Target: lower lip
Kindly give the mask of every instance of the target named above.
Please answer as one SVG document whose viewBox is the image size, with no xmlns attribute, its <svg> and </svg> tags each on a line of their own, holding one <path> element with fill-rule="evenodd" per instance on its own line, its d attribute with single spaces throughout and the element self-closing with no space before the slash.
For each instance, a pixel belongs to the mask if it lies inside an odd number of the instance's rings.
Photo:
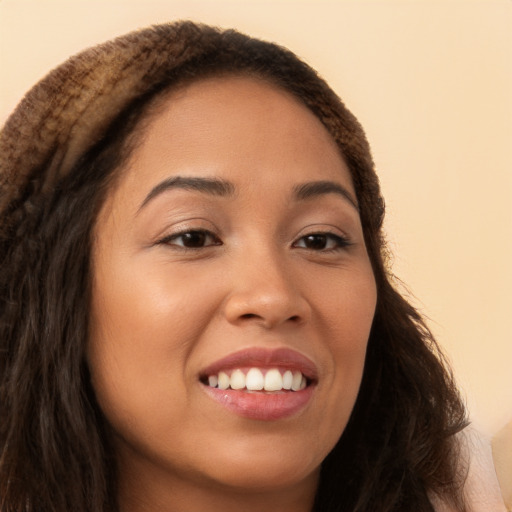
<svg viewBox="0 0 512 512">
<path fill-rule="evenodd" d="M 228 410 L 240 416 L 250 419 L 264 421 L 272 421 L 287 418 L 296 414 L 306 407 L 312 396 L 313 392 L 314 386 L 310 385 L 304 389 L 299 391 L 289 391 L 272 393 L 258 392 L 251 392 L 235 390 L 223 390 L 202 385 L 208 395 Z"/>
</svg>

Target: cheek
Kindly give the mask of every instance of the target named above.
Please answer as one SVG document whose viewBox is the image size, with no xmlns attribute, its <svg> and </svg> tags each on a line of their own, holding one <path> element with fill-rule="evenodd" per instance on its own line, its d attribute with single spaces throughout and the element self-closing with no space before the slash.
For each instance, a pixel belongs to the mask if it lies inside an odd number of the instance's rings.
<svg viewBox="0 0 512 512">
<path fill-rule="evenodd" d="M 149 263 L 143 258 L 119 258 L 99 268 L 93 289 L 93 331 L 97 333 L 96 337 L 108 338 L 111 346 L 119 346 L 118 356 L 128 359 L 138 351 L 150 359 L 152 352 L 159 355 L 163 352 L 174 352 L 173 357 L 177 360 L 181 360 L 180 353 L 186 350 L 186 343 L 192 336 L 194 330 L 200 330 L 201 324 L 207 320 L 210 312 L 205 303 L 202 283 L 196 283 L 192 286 L 188 277 L 177 272 L 170 272 L 166 262 Z"/>
<path fill-rule="evenodd" d="M 336 417 L 331 423 L 335 436 L 339 437 L 347 423 L 358 394 L 364 367 L 368 340 L 374 316 L 376 304 L 376 288 L 371 269 L 368 268 L 361 272 L 354 272 L 344 282 L 343 286 L 332 287 L 325 302 L 324 315 L 324 325 L 328 326 L 327 343 L 332 359 L 332 365 L 326 385 L 331 387 L 331 391 L 325 414 Z"/>
<path fill-rule="evenodd" d="M 162 401 L 162 391 L 177 386 L 179 382 L 171 383 L 168 379 L 176 373 L 174 368 L 169 368 L 169 361 L 180 360 L 179 344 L 169 343 L 174 341 L 169 334 L 180 329 L 180 321 L 170 326 L 167 311 L 177 307 L 178 302 L 164 292 L 163 286 L 156 289 L 150 285 L 151 280 L 125 268 L 122 264 L 117 265 L 113 263 L 106 268 L 97 268 L 93 291 L 91 326 L 88 350 L 88 360 L 93 384 L 99 404 L 110 423 L 114 425 L 125 422 L 129 417 L 144 413 L 144 409 L 153 408 L 153 402 Z M 169 351 L 174 351 L 173 358 L 168 357 Z M 161 391 L 157 395 L 155 391 L 158 386 Z M 179 319 L 179 314 L 170 318 Z"/>
<path fill-rule="evenodd" d="M 316 301 L 318 305 L 317 309 L 322 318 L 322 322 L 332 330 L 328 341 L 334 354 L 341 353 L 352 354 L 356 357 L 365 353 L 367 343 L 375 312 L 377 298 L 376 285 L 371 268 L 369 264 L 347 270 L 343 275 L 329 281 L 324 281 L 325 286 L 316 290 Z"/>
<path fill-rule="evenodd" d="M 93 384 L 99 404 L 112 426 L 133 422 L 133 418 L 145 418 L 150 410 L 155 418 L 164 414 L 166 409 L 173 412 L 162 422 L 171 426 L 186 405 L 192 382 L 197 377 L 189 371 L 187 364 L 189 356 L 201 334 L 212 319 L 215 302 L 210 286 L 206 286 L 202 275 L 196 273 L 197 282 L 192 287 L 189 276 L 173 272 L 171 281 L 168 267 L 165 263 L 149 265 L 143 260 L 124 260 L 120 257 L 112 260 L 103 260 L 97 265 L 93 290 L 91 333 L 88 348 L 88 360 Z M 161 406 L 168 403 L 167 409 Z"/>
<path fill-rule="evenodd" d="M 375 312 L 376 302 L 376 293 L 372 280 L 357 288 L 357 293 L 350 289 L 343 290 L 343 292 L 332 306 L 331 315 L 332 340 L 336 340 L 331 345 L 334 354 L 339 355 L 338 367 L 343 367 L 345 357 L 358 362 L 361 366 L 363 364 L 368 340 Z"/>
</svg>

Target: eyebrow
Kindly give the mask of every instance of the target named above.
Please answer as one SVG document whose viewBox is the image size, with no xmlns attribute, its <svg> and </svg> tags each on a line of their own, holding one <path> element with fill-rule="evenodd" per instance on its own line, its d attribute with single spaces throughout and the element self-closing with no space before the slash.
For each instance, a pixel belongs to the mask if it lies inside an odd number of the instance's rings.
<svg viewBox="0 0 512 512">
<path fill-rule="evenodd" d="M 195 177 L 188 177 L 176 176 L 165 180 L 156 185 L 148 194 L 139 207 L 139 211 L 155 198 L 166 191 L 174 189 L 191 190 L 222 197 L 233 196 L 235 193 L 235 187 L 233 183 L 219 178 Z M 293 193 L 296 200 L 302 201 L 329 194 L 337 194 L 346 200 L 359 212 L 358 204 L 351 194 L 345 187 L 338 183 L 331 181 L 322 180 L 304 183 L 294 187 Z"/>
<path fill-rule="evenodd" d="M 167 190 L 176 189 L 192 190 L 201 192 L 216 196 L 232 196 L 235 192 L 235 187 L 231 182 L 217 178 L 193 177 L 185 177 L 177 176 L 165 180 L 156 185 L 148 194 L 139 207 L 139 211 L 144 207 L 152 200 Z"/>
<path fill-rule="evenodd" d="M 294 187 L 294 194 L 297 200 L 306 200 L 328 194 L 338 194 L 346 200 L 359 212 L 359 207 L 356 200 L 346 188 L 337 182 L 329 181 L 315 181 L 298 185 Z"/>
</svg>

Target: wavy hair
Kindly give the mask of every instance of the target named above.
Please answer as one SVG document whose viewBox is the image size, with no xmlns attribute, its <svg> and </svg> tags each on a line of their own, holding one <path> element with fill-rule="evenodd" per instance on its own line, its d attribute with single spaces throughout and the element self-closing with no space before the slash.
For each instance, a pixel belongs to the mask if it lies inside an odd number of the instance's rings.
<svg viewBox="0 0 512 512">
<path fill-rule="evenodd" d="M 435 341 L 417 310 L 402 296 L 390 270 L 382 229 L 384 205 L 369 146 L 360 124 L 318 74 L 285 48 L 240 34 L 190 22 L 156 26 L 127 35 L 85 51 L 54 70 L 28 93 L 0 133 L 0 511 L 5 512 L 116 512 L 116 462 L 107 439 L 105 421 L 95 399 L 84 354 L 88 338 L 91 291 L 91 236 L 97 213 L 134 145 L 158 98 L 174 87 L 210 76 L 227 74 L 255 76 L 282 88 L 301 100 L 323 123 L 336 142 L 350 170 L 359 205 L 364 235 L 377 286 L 377 307 L 371 331 L 360 392 L 347 427 L 322 466 L 314 510 L 324 512 L 433 511 L 429 496 L 437 495 L 464 511 L 461 488 L 463 476 L 457 473 L 458 445 L 455 436 L 465 425 L 465 411 L 452 376 Z"/>
</svg>

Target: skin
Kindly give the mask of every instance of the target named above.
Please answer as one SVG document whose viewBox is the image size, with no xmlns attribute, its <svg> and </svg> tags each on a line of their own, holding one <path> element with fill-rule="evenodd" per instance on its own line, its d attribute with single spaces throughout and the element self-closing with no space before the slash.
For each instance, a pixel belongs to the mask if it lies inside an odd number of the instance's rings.
<svg viewBox="0 0 512 512">
<path fill-rule="evenodd" d="M 169 94 L 146 125 L 134 153 L 100 212 L 95 231 L 92 319 L 88 358 L 97 399 L 112 429 L 112 439 L 119 463 L 121 511 L 126 512 L 151 511 L 240 511 L 311 511 L 321 462 L 342 435 L 358 393 L 376 300 L 375 282 L 365 245 L 350 174 L 330 134 L 309 110 L 285 91 L 253 78 L 225 77 L 201 80 Z M 312 398 L 304 408 L 289 417 L 271 421 L 249 419 L 231 412 L 209 397 L 199 379 L 202 369 L 235 351 L 251 348 L 290 348 L 308 357 L 317 366 L 318 376 Z M 177 176 L 229 180 L 231 194 L 224 195 L 178 187 L 154 189 L 161 183 Z M 331 181 L 347 192 L 329 191 L 297 199 L 294 188 L 317 180 Z M 199 230 L 211 232 L 190 248 L 179 233 Z M 306 236 L 320 233 L 312 247 Z M 349 245 L 340 244 L 340 239 L 348 239 Z"/>
</svg>

